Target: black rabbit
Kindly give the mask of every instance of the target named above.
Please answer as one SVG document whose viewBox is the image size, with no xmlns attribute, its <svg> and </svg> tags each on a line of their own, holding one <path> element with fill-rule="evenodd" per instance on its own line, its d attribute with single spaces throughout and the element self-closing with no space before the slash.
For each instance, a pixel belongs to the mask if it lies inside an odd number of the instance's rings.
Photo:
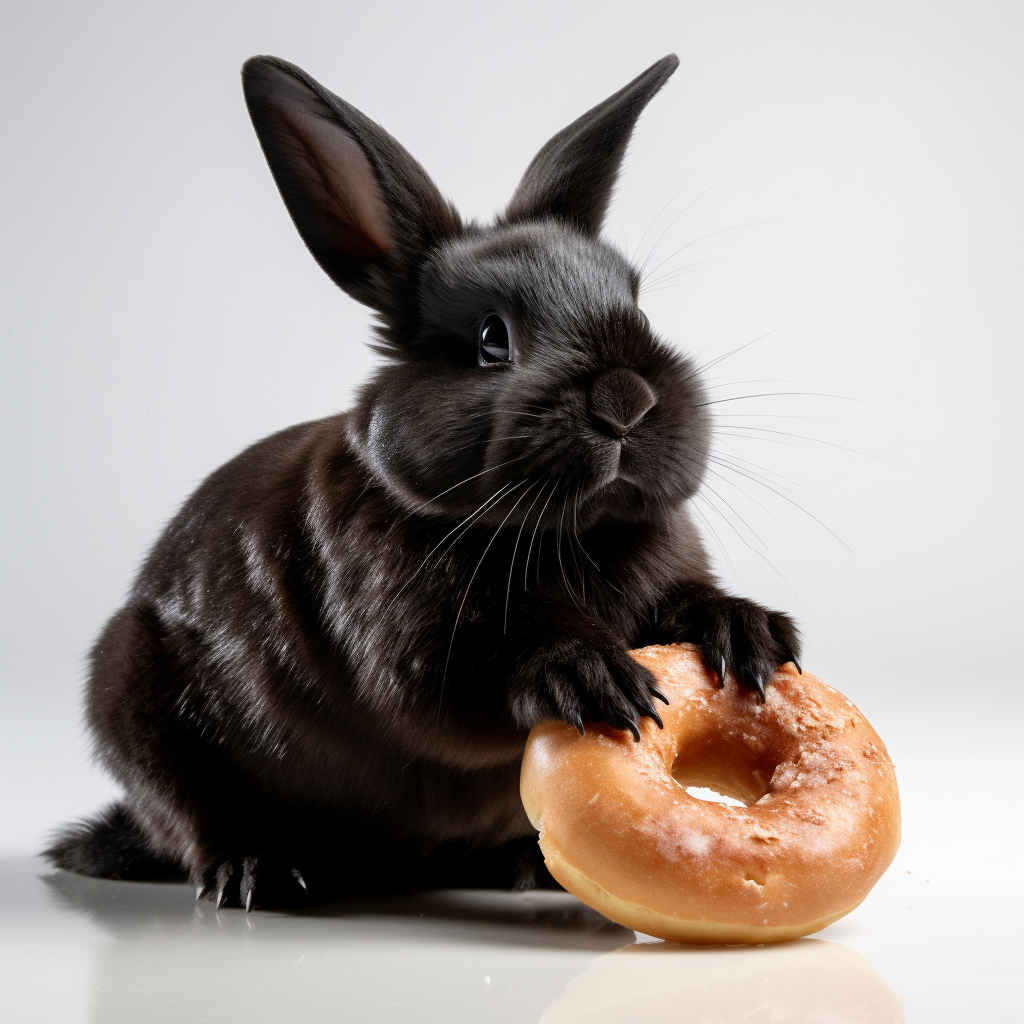
<svg viewBox="0 0 1024 1024">
<path fill-rule="evenodd" d="M 639 273 L 598 235 L 623 154 L 637 117 L 679 64 L 669 55 L 551 139 L 531 163 L 504 214 L 490 227 L 466 225 L 411 156 L 381 128 L 290 63 L 255 57 L 242 70 L 247 106 L 281 195 L 313 257 L 339 286 L 377 312 L 376 346 L 387 357 L 351 412 L 290 428 L 249 448 L 207 480 L 170 524 L 92 652 L 87 714 L 101 760 L 125 788 L 124 800 L 91 821 L 67 828 L 47 854 L 61 867 L 96 876 L 148 877 L 185 871 L 216 902 L 252 907 L 393 886 L 550 884 L 517 791 L 526 733 L 540 720 L 599 721 L 636 735 L 641 715 L 658 721 L 653 678 L 626 653 L 648 643 L 694 642 L 721 679 L 728 669 L 759 695 L 778 665 L 799 655 L 797 632 L 789 617 L 720 590 L 687 508 L 708 462 L 710 416 L 694 364 L 660 341 L 638 306 Z"/>
</svg>

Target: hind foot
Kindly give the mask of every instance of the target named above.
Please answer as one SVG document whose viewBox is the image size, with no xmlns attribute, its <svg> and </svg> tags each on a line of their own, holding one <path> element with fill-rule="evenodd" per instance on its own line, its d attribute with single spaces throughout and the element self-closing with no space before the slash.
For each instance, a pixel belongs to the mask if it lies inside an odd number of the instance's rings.
<svg viewBox="0 0 1024 1024">
<path fill-rule="evenodd" d="M 309 893 L 305 877 L 299 869 L 279 860 L 256 855 L 246 855 L 235 857 L 226 857 L 210 865 L 203 873 L 197 889 L 197 900 L 205 899 L 214 903 L 215 907 L 239 907 L 249 911 L 259 908 L 284 908 L 301 906 L 309 903 Z"/>
</svg>

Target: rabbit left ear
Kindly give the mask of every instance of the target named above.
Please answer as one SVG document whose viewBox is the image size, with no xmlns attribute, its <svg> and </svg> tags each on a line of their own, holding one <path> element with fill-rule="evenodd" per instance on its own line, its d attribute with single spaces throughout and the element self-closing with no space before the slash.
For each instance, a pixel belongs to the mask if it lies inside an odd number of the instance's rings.
<svg viewBox="0 0 1024 1024">
<path fill-rule="evenodd" d="M 533 160 L 516 190 L 504 216 L 506 222 L 551 218 L 563 220 L 589 236 L 600 231 L 625 149 L 640 113 L 678 67 L 679 59 L 673 54 L 661 59 L 626 86 L 595 107 L 550 139 Z"/>
<path fill-rule="evenodd" d="M 461 221 L 419 164 L 385 130 L 292 64 L 274 57 L 252 57 L 243 67 L 243 86 L 252 121 L 282 197 L 299 232 L 314 257 L 333 280 L 356 299 L 384 312 L 401 303 L 409 289 L 408 270 L 435 243 L 461 231 Z"/>
</svg>

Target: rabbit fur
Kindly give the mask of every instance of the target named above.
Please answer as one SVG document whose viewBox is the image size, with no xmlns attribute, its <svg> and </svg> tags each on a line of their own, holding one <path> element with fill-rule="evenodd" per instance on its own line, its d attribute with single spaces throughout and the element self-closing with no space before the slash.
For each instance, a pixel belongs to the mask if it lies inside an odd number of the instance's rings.
<svg viewBox="0 0 1024 1024">
<path fill-rule="evenodd" d="M 56 865 L 90 875 L 145 879 L 187 872 L 204 898 L 250 909 L 388 888 L 446 885 L 522 888 L 551 884 L 517 791 L 521 757 L 529 729 L 543 719 L 602 723 L 635 734 L 641 716 L 658 720 L 654 680 L 627 652 L 649 643 L 694 642 L 722 681 L 728 670 L 759 696 L 778 665 L 799 656 L 798 635 L 790 618 L 720 589 L 688 508 L 708 464 L 711 421 L 695 363 L 659 338 L 638 306 L 639 274 L 599 233 L 624 152 L 639 114 L 679 64 L 669 55 L 553 137 L 530 164 L 506 211 L 490 226 L 466 225 L 415 160 L 378 125 L 283 59 L 255 56 L 242 70 L 247 107 L 281 196 L 312 256 L 343 290 L 376 312 L 375 344 L 385 358 L 350 412 L 291 427 L 247 449 L 204 481 L 166 529 L 92 651 L 86 710 L 100 760 L 124 788 L 124 799 L 96 817 L 65 828 L 47 853 Z"/>
</svg>

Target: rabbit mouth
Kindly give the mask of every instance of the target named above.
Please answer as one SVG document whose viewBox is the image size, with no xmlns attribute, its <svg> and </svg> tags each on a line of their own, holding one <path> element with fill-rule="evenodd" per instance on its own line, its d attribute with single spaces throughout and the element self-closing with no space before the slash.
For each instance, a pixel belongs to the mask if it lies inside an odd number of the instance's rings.
<svg viewBox="0 0 1024 1024">
<path fill-rule="evenodd" d="M 487 525 L 519 525 L 521 518 L 538 517 L 545 528 L 557 528 L 559 518 L 571 514 L 582 530 L 604 519 L 622 519 L 633 522 L 657 520 L 668 508 L 688 498 L 691 489 L 682 478 L 681 467 L 688 466 L 691 460 L 680 453 L 676 459 L 667 458 L 668 452 L 651 453 L 648 443 L 637 448 L 626 442 L 590 436 L 587 445 L 565 447 L 541 442 L 529 453 L 504 445 L 491 452 L 489 462 L 498 471 L 510 462 L 515 466 L 520 458 L 537 457 L 531 468 L 503 475 L 504 496 L 496 498 L 479 520 Z M 487 487 L 501 485 L 494 479 Z"/>
<path fill-rule="evenodd" d="M 589 491 L 588 499 L 599 505 L 607 499 L 617 503 L 617 499 L 628 493 L 634 497 L 641 496 L 649 489 L 649 473 L 645 473 L 642 466 L 636 465 L 636 453 L 627 451 L 624 443 L 617 441 L 605 452 L 601 452 L 600 467 L 595 472 L 593 484 Z"/>
<path fill-rule="evenodd" d="M 597 508 L 602 508 L 608 505 L 620 505 L 624 499 L 629 499 L 632 504 L 638 497 L 642 496 L 642 492 L 638 484 L 624 476 L 617 476 L 599 488 L 589 500 Z"/>
<path fill-rule="evenodd" d="M 581 529 L 586 530 L 603 520 L 614 519 L 632 521 L 644 521 L 648 519 L 650 511 L 649 498 L 638 484 L 621 476 L 617 476 L 601 486 L 581 503 L 575 515 Z"/>
</svg>

